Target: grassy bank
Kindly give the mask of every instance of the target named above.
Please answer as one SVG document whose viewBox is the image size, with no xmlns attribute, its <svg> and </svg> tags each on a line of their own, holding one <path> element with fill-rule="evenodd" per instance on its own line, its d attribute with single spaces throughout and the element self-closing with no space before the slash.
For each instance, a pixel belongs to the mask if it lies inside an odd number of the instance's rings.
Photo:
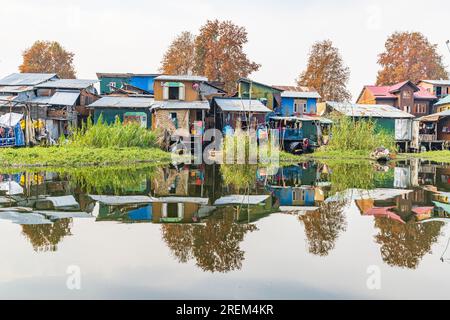
<svg viewBox="0 0 450 320">
<path fill-rule="evenodd" d="M 446 163 L 450 163 L 450 151 L 448 150 L 444 150 L 442 151 L 430 151 L 419 153 L 413 153 L 399 154 L 399 159 L 405 159 L 416 158 L 438 162 Z"/>
<path fill-rule="evenodd" d="M 58 146 L 44 147 L 6 148 L 0 150 L 0 164 L 9 167 L 60 167 L 69 166 L 73 167 L 107 165 L 124 165 L 140 163 L 167 163 L 170 159 L 170 155 L 158 148 L 156 133 L 143 128 L 136 124 L 123 125 L 118 120 L 113 124 L 109 125 L 100 120 L 94 125 L 90 119 L 82 128 L 75 130 L 68 139 L 61 139 Z"/>
<path fill-rule="evenodd" d="M 376 123 L 371 120 L 354 120 L 349 117 L 334 114 L 330 117 L 333 119 L 333 125 L 331 131 L 331 138 L 329 144 L 320 148 L 313 153 L 298 156 L 287 154 L 283 151 L 280 155 L 281 161 L 288 162 L 312 159 L 332 159 L 336 160 L 343 159 L 354 159 L 363 160 L 370 159 L 370 155 L 377 147 L 384 147 L 395 153 L 397 150 L 394 135 L 377 128 Z"/>
<path fill-rule="evenodd" d="M 50 166 L 56 167 L 61 166 L 76 166 L 99 165 L 125 165 L 135 163 L 165 163 L 171 160 L 169 154 L 157 148 L 139 148 L 135 147 L 125 148 L 104 148 L 82 147 L 66 146 L 58 147 L 53 147 L 14 148 L 7 148 L 0 150 L 0 164 L 4 166 L 15 167 Z"/>
</svg>

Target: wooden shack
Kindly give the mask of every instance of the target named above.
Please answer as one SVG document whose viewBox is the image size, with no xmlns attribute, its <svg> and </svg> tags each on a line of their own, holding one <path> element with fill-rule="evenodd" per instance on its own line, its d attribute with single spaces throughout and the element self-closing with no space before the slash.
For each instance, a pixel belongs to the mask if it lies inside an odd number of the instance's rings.
<svg viewBox="0 0 450 320">
<path fill-rule="evenodd" d="M 426 116 L 422 117 L 418 119 L 419 123 L 419 137 L 421 145 L 428 150 L 445 149 L 449 149 L 450 145 L 450 110 L 444 110 L 444 111 Z"/>
</svg>

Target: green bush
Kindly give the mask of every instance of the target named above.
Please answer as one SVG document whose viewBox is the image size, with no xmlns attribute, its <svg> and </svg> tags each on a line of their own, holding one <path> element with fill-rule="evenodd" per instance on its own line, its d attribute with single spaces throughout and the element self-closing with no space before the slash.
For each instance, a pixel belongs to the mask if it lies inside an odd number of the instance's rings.
<svg viewBox="0 0 450 320">
<path fill-rule="evenodd" d="M 97 123 L 93 124 L 91 118 L 88 119 L 87 124 L 83 124 L 82 128 L 75 130 L 68 140 L 67 144 L 69 145 L 81 147 L 93 147 L 97 148 L 114 147 L 122 148 L 123 147 L 135 147 L 146 148 L 157 147 L 157 135 L 153 132 L 139 126 L 139 124 L 122 124 L 117 116 L 115 123 L 111 124 L 104 123 L 102 116 L 100 116 Z"/>
<path fill-rule="evenodd" d="M 396 147 L 395 138 L 393 134 L 383 131 L 378 131 L 375 122 L 370 119 L 368 120 L 355 120 L 350 117 L 334 115 L 333 117 L 333 125 L 331 131 L 331 138 L 329 143 L 327 146 L 327 150 L 343 151 L 371 151 L 378 147 L 385 147 L 392 151 L 396 151 Z"/>
</svg>

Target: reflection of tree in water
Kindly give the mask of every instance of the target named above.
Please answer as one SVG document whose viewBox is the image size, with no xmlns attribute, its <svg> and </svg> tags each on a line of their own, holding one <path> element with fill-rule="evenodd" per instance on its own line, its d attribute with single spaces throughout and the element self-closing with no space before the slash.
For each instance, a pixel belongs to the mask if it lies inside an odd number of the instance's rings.
<svg viewBox="0 0 450 320">
<path fill-rule="evenodd" d="M 190 259 L 195 258 L 198 266 L 206 271 L 217 272 L 227 272 L 232 270 L 241 269 L 244 258 L 244 253 L 239 246 L 247 232 L 252 232 L 258 229 L 254 224 L 240 224 L 234 223 L 232 212 L 221 214 L 216 214 L 212 216 L 205 221 L 205 225 L 179 224 L 162 224 L 162 237 L 175 256 L 180 262 L 185 263 Z"/>
<path fill-rule="evenodd" d="M 318 210 L 304 214 L 298 218 L 304 223 L 306 236 L 309 244 L 309 252 L 316 255 L 325 256 L 334 248 L 336 240 L 341 232 L 346 230 L 346 222 L 345 217 L 343 214 L 343 208 L 345 205 L 345 201 L 335 201 L 327 203 L 322 203 Z"/>
<path fill-rule="evenodd" d="M 35 251 L 57 251 L 57 245 L 65 236 L 70 235 L 71 229 L 72 219 L 60 219 L 51 224 L 26 225 L 22 225 L 22 233 L 28 238 L 32 245 Z"/>
<path fill-rule="evenodd" d="M 383 261 L 392 266 L 407 267 L 405 268 L 415 269 L 424 255 L 431 252 L 431 247 L 437 240 L 440 234 L 441 227 L 445 224 L 443 222 L 435 221 L 424 223 L 416 223 L 412 221 L 402 224 L 391 219 L 383 217 L 377 217 L 375 220 L 375 226 L 379 228 L 379 232 L 375 237 L 377 243 L 381 245 L 380 251 Z"/>
<path fill-rule="evenodd" d="M 185 263 L 192 258 L 192 247 L 194 240 L 194 229 L 201 226 L 189 224 L 162 224 L 162 235 L 163 239 L 171 250 L 175 256 L 181 263 Z"/>
</svg>

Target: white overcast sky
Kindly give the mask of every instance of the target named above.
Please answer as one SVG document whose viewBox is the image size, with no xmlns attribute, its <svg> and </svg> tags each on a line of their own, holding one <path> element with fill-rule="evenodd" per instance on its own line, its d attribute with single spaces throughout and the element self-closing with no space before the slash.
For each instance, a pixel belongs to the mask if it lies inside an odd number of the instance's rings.
<svg viewBox="0 0 450 320">
<path fill-rule="evenodd" d="M 450 30 L 447 23 L 450 11 L 449 2 L 442 0 L 417 1 L 413 0 L 364 1 L 348 0 L 333 1 L 327 0 L 310 1 L 274 0 L 179 0 L 157 1 L 131 0 L 74 0 L 70 1 L 54 0 L 0 0 L 0 77 L 16 71 L 21 62 L 21 52 L 36 40 L 56 40 L 69 50 L 75 53 L 75 64 L 78 78 L 95 78 L 95 72 L 125 72 L 148 73 L 157 72 L 164 51 L 176 35 L 185 30 L 195 33 L 207 19 L 227 19 L 247 28 L 249 41 L 245 48 L 249 58 L 263 65 L 259 71 L 251 75 L 254 80 L 270 84 L 293 84 L 300 71 L 305 68 L 309 48 L 315 41 L 330 38 L 340 50 L 346 64 L 350 67 L 351 73 L 349 88 L 355 100 L 363 85 L 374 83 L 378 69 L 377 56 L 383 49 L 387 36 L 397 30 L 419 31 L 425 34 L 432 43 L 438 44 L 439 53 L 444 56 L 446 65 L 450 65 L 450 55 L 444 43 L 450 37 Z"/>
</svg>

